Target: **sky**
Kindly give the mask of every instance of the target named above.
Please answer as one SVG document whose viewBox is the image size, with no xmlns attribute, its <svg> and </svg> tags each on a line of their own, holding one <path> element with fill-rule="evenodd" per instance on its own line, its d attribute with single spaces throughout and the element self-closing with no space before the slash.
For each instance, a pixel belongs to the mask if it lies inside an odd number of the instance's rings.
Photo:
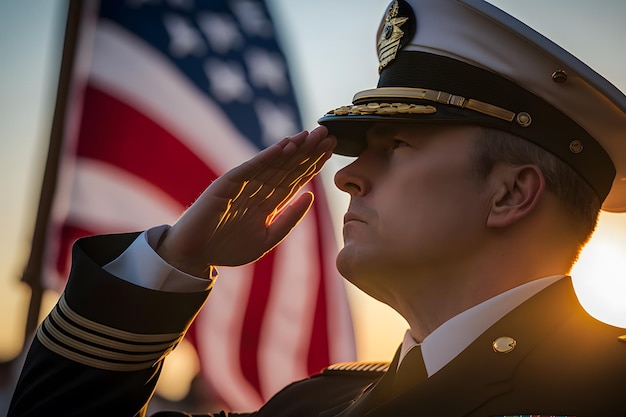
<svg viewBox="0 0 626 417">
<path fill-rule="evenodd" d="M 0 231 L 0 335 L 0 360 L 6 360 L 19 353 L 29 292 L 18 280 L 27 258 L 36 213 L 54 103 L 63 31 L 65 0 L 0 0 Z M 388 0 L 269 0 L 270 6 L 287 56 L 306 128 L 314 128 L 318 117 L 330 109 L 350 103 L 355 92 L 376 86 L 377 77 L 374 35 Z M 582 1 L 578 0 L 492 0 L 498 5 L 572 52 L 622 90 L 626 92 L 626 55 L 622 41 L 626 36 L 626 2 L 619 0 Z M 597 232 L 573 272 L 579 297 L 592 314 L 603 320 L 626 327 L 626 214 L 603 214 Z M 353 307 L 360 360 L 387 360 L 401 341 L 406 325 L 393 311 L 348 286 Z M 332 188 L 332 174 L 347 160 L 334 157 L 323 173 L 328 185 L 333 211 L 339 220 L 347 203 L 346 197 Z M 49 306 L 57 298 L 51 294 L 45 303 Z"/>
</svg>

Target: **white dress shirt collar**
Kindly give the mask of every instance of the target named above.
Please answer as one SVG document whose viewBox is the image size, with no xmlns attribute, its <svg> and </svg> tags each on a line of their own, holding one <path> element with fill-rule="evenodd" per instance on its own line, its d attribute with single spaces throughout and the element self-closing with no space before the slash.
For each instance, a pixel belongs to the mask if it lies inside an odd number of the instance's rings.
<svg viewBox="0 0 626 417">
<path fill-rule="evenodd" d="M 551 284 L 564 277 L 563 275 L 555 275 L 532 281 L 507 291 L 481 303 L 467 310 L 448 320 L 425 338 L 421 345 L 425 366 L 429 377 L 437 372 L 452 360 L 492 325 L 515 308 Z M 407 330 L 401 349 L 400 361 L 411 348 L 419 345 Z"/>
</svg>

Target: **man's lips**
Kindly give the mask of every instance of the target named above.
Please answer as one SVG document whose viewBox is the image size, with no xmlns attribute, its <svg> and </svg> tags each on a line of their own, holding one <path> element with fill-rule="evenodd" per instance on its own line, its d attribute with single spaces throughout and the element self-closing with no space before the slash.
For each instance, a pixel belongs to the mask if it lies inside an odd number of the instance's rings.
<svg viewBox="0 0 626 417">
<path fill-rule="evenodd" d="M 349 211 L 344 216 L 344 225 L 348 223 L 353 221 L 364 222 L 364 221 L 361 217 L 354 213 Z"/>
</svg>

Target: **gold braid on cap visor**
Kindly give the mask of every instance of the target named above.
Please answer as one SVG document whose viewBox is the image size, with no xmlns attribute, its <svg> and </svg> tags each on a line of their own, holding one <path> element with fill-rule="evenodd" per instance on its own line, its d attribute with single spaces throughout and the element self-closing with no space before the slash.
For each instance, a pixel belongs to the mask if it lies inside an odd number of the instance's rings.
<svg viewBox="0 0 626 417">
<path fill-rule="evenodd" d="M 416 88 L 396 87 L 385 87 L 361 91 L 355 95 L 351 106 L 342 106 L 327 113 L 339 116 L 351 114 L 428 114 L 436 113 L 436 108 L 432 106 L 393 102 L 372 102 L 370 100 L 383 98 L 393 101 L 393 99 L 404 99 L 425 100 L 469 109 L 478 112 L 510 122 L 514 121 L 515 113 L 506 109 L 477 100 L 463 97 L 440 91 Z M 366 104 L 359 104 L 364 101 L 370 101 Z"/>
</svg>

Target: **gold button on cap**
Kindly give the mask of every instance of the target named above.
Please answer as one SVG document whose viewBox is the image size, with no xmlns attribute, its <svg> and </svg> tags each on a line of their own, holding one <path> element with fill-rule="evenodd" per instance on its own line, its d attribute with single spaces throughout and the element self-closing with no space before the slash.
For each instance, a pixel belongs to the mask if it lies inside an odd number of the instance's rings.
<svg viewBox="0 0 626 417">
<path fill-rule="evenodd" d="M 493 341 L 492 345 L 495 352 L 502 353 L 509 353 L 515 348 L 516 344 L 516 340 L 510 337 L 500 337 Z"/>
</svg>

